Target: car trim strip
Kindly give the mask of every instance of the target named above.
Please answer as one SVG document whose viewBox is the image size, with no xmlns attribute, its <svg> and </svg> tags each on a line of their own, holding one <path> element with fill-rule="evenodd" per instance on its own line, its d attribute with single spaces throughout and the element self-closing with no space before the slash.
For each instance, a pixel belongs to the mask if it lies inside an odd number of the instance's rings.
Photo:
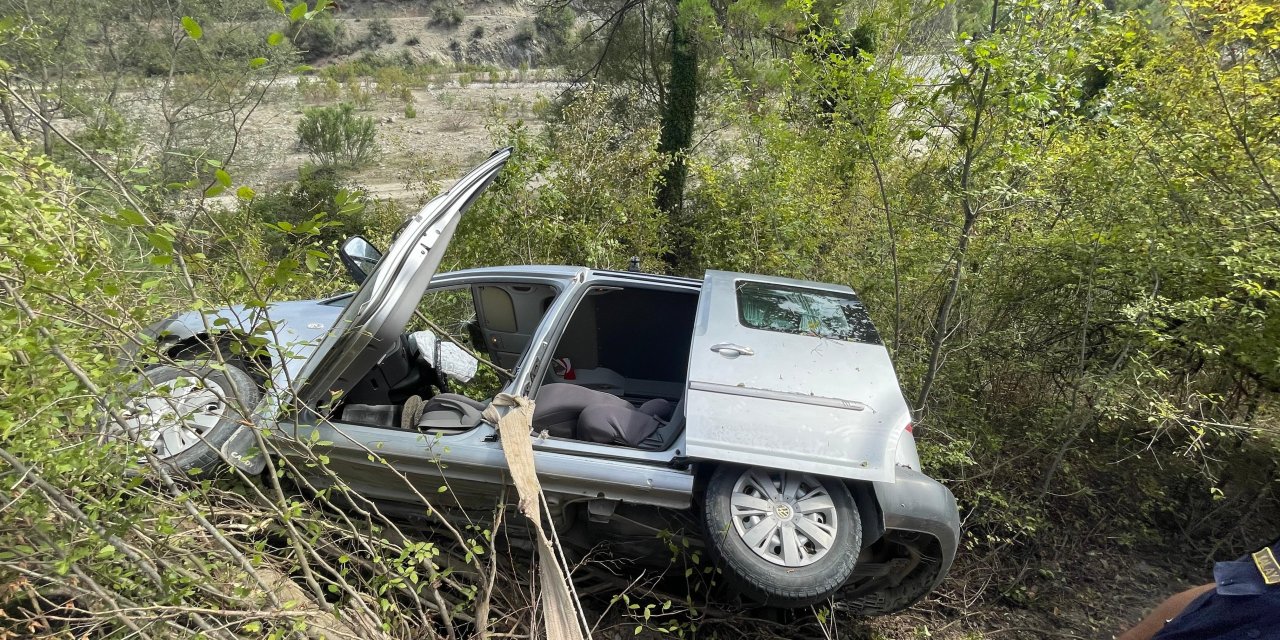
<svg viewBox="0 0 1280 640">
<path fill-rule="evenodd" d="M 736 386 L 690 380 L 689 389 L 693 391 L 701 391 L 787 402 L 794 402 L 811 405 L 858 411 L 868 410 L 877 413 L 872 407 L 862 402 L 828 397 L 742 386 Z"/>
</svg>

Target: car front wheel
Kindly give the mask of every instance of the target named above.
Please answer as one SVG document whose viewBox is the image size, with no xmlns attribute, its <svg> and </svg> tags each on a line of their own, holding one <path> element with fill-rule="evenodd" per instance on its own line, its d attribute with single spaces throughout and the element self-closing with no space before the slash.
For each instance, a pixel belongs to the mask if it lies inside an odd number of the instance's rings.
<svg viewBox="0 0 1280 640">
<path fill-rule="evenodd" d="M 225 465 L 218 450 L 246 420 L 246 414 L 254 408 L 261 397 L 255 381 L 243 370 L 229 365 L 219 368 L 191 363 L 178 366 L 158 366 L 147 370 L 141 379 L 129 388 L 126 401 L 117 413 L 119 420 L 107 417 L 104 430 L 109 438 L 123 438 L 146 448 L 163 463 L 183 475 L 209 475 Z"/>
<path fill-rule="evenodd" d="M 731 587 L 749 599 L 763 605 L 791 608 L 818 603 L 837 591 L 851 576 L 861 547 L 861 521 L 852 495 L 842 482 L 805 473 L 752 467 L 719 466 L 708 481 L 703 502 L 704 520 L 709 532 L 709 545 Z"/>
</svg>

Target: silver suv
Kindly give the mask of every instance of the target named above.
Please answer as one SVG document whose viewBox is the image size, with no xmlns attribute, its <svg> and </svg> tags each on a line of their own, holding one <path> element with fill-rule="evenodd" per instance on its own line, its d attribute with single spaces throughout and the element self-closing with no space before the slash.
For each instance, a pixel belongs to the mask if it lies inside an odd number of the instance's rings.
<svg viewBox="0 0 1280 640">
<path fill-rule="evenodd" d="M 495 427 L 481 416 L 487 400 L 451 392 L 474 376 L 480 359 L 502 372 L 501 392 L 534 398 L 533 430 L 535 466 L 562 541 L 586 550 L 606 541 L 642 560 L 669 556 L 659 532 L 682 530 L 704 541 L 732 593 L 753 603 L 799 607 L 834 596 L 855 612 L 878 615 L 903 609 L 935 588 L 952 564 L 959 534 L 958 512 L 951 492 L 921 472 L 908 410 L 887 351 L 856 294 L 845 286 L 710 270 L 702 280 L 564 266 L 499 267 L 435 273 L 461 216 L 500 171 L 511 151 L 500 150 L 408 221 L 384 256 L 359 237 L 344 243 L 341 257 L 360 286 L 356 292 L 327 299 L 176 315 L 147 330 L 169 363 L 147 367 L 124 408 L 128 431 L 174 468 L 208 474 L 229 463 L 256 474 L 264 464 L 251 423 L 268 425 L 273 444 L 288 455 L 324 453 L 331 475 L 317 471 L 311 483 L 324 486 L 336 478 L 387 510 L 422 514 L 414 493 L 429 495 L 446 485 L 457 510 L 490 508 L 508 473 Z M 228 346 L 256 330 L 268 343 L 251 358 Z M 233 366 L 204 366 L 214 348 Z"/>
</svg>

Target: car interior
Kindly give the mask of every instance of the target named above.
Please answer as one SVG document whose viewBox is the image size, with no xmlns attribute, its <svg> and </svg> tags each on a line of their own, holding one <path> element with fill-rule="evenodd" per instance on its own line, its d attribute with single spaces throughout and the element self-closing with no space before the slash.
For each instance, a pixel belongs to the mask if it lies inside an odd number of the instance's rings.
<svg viewBox="0 0 1280 640">
<path fill-rule="evenodd" d="M 551 437 L 654 450 L 666 449 L 684 426 L 682 401 L 698 297 L 696 293 L 636 287 L 594 286 L 578 303 L 553 350 L 553 357 L 533 394 L 536 400 L 533 431 Z M 489 398 L 474 398 L 452 392 L 451 380 L 441 365 L 449 357 L 437 346 L 448 342 L 414 332 L 403 335 L 399 349 L 366 374 L 333 413 L 341 422 L 446 435 L 464 432 L 478 425 Z M 520 360 L 558 291 L 549 285 L 487 283 L 469 286 L 474 316 L 465 326 L 467 347 L 508 370 Z"/>
</svg>

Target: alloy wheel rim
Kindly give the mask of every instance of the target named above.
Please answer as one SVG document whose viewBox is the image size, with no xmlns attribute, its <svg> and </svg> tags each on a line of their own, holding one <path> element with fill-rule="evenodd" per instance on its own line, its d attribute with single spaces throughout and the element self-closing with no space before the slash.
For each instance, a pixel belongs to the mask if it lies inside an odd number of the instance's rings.
<svg viewBox="0 0 1280 640">
<path fill-rule="evenodd" d="M 150 450 L 158 458 L 167 459 L 190 449 L 200 443 L 220 421 L 227 411 L 227 396 L 222 386 L 213 381 L 192 376 L 180 376 L 171 381 L 154 386 L 144 394 L 130 398 L 121 414 L 130 438 Z"/>
<path fill-rule="evenodd" d="M 818 561 L 827 554 L 835 543 L 838 524 L 834 502 L 823 484 L 812 475 L 792 472 L 748 469 L 736 480 L 730 499 L 731 518 L 735 531 L 742 541 L 757 555 L 773 564 L 790 568 L 806 566 Z"/>
</svg>

